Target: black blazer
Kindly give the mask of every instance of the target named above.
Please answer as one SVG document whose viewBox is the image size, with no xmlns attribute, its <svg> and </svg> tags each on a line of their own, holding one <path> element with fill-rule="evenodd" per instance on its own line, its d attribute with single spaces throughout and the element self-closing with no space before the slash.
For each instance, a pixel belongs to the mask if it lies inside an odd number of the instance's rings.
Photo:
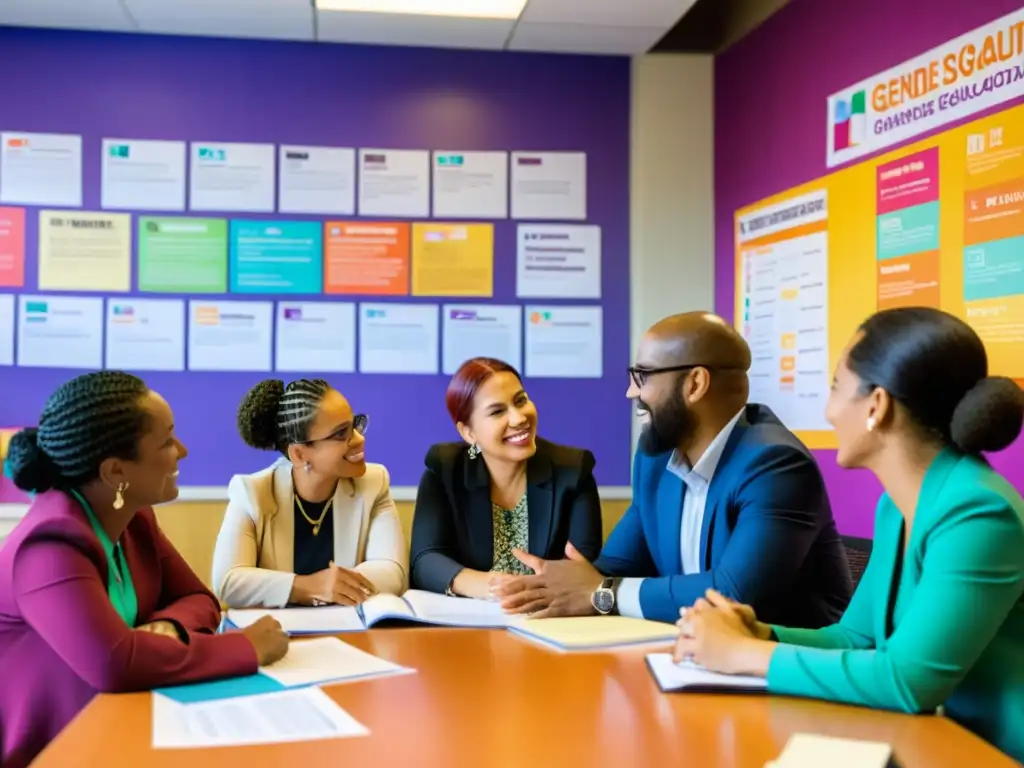
<svg viewBox="0 0 1024 768">
<path fill-rule="evenodd" d="M 444 594 L 456 575 L 464 568 L 488 572 L 493 566 L 493 525 L 489 475 L 483 458 L 470 460 L 466 443 L 443 443 L 432 446 L 425 457 L 426 469 L 419 484 L 415 505 L 411 542 L 411 587 Z M 595 460 L 592 452 L 558 445 L 537 439 L 537 452 L 527 463 L 527 499 L 529 520 L 528 549 L 531 554 L 547 559 L 563 559 L 566 545 L 569 541 L 587 558 L 593 560 L 598 556 L 603 542 L 601 509 L 597 486 L 593 474 Z"/>
</svg>

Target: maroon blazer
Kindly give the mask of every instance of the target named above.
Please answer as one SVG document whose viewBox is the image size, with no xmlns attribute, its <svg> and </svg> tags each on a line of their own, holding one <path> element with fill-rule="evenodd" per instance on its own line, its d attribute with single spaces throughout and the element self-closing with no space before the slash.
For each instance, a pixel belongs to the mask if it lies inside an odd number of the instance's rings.
<svg viewBox="0 0 1024 768">
<path fill-rule="evenodd" d="M 176 625 L 186 642 L 128 627 L 111 606 L 107 591 L 107 561 L 99 541 L 80 505 L 62 492 L 52 491 L 36 496 L 29 511 L 0 548 L 0 767 L 25 767 L 98 692 L 127 692 L 257 672 L 258 664 L 254 646 L 240 633 L 215 634 L 220 621 L 220 606 L 160 530 L 152 509 L 141 510 L 130 522 L 120 540 L 138 597 L 138 626 L 163 619 Z"/>
</svg>

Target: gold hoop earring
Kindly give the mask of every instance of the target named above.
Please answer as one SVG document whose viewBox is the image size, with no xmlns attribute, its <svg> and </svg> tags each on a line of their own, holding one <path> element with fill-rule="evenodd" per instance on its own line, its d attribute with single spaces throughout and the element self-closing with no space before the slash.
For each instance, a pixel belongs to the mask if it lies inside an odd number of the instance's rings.
<svg viewBox="0 0 1024 768">
<path fill-rule="evenodd" d="M 113 509 L 120 510 L 124 507 L 125 503 L 123 495 L 124 491 L 126 491 L 128 487 L 128 483 L 120 483 L 115 491 L 115 496 L 112 505 Z"/>
</svg>

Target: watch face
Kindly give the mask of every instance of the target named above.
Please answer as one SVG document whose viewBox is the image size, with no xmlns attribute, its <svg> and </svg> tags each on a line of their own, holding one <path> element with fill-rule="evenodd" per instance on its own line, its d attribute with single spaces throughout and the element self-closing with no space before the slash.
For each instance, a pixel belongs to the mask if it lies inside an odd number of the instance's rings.
<svg viewBox="0 0 1024 768">
<path fill-rule="evenodd" d="M 596 591 L 593 596 L 593 604 L 597 611 L 604 614 L 608 613 L 614 608 L 614 593 L 609 589 L 603 588 Z"/>
</svg>

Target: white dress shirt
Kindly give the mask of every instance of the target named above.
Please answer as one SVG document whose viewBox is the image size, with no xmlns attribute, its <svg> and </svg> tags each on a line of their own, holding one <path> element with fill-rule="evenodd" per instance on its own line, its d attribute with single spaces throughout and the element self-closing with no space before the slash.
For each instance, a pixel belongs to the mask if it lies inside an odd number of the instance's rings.
<svg viewBox="0 0 1024 768">
<path fill-rule="evenodd" d="M 730 435 L 744 412 L 742 408 L 716 436 L 692 468 L 683 454 L 676 450 L 670 458 L 667 469 L 681 479 L 685 486 L 681 511 L 680 547 L 683 575 L 701 573 L 701 534 L 709 487 Z M 617 595 L 617 605 L 621 615 L 639 618 L 644 618 L 639 598 L 643 578 L 624 578 L 620 584 Z"/>
</svg>

